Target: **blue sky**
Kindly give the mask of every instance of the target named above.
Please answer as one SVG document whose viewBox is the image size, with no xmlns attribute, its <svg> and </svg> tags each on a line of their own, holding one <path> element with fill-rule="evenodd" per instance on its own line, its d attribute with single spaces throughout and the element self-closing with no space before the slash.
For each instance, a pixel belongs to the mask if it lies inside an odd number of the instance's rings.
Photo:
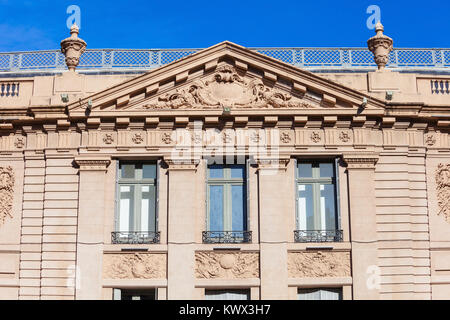
<svg viewBox="0 0 450 320">
<path fill-rule="evenodd" d="M 367 39 L 375 33 L 367 28 L 366 22 L 370 15 L 365 12 L 369 5 L 378 5 L 381 10 L 381 18 L 385 28 L 385 33 L 393 38 L 395 47 L 450 47 L 450 0 L 420 1 L 391 0 L 375 1 L 356 0 L 272 1 L 249 1 L 245 0 L 209 1 L 176 1 L 130 0 L 122 1 L 88 0 L 38 0 L 0 0 L 0 51 L 41 50 L 58 49 L 60 41 L 69 35 L 65 20 L 70 16 L 66 12 L 68 5 L 78 5 L 81 10 L 81 28 L 80 35 L 88 44 L 88 48 L 203 48 L 227 40 L 249 47 L 365 47 Z"/>
</svg>

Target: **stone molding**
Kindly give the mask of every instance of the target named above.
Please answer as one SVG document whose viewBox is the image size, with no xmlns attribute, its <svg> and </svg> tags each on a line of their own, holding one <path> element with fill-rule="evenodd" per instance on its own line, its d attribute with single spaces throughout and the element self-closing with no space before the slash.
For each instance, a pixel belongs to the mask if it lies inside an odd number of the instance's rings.
<svg viewBox="0 0 450 320">
<path fill-rule="evenodd" d="M 196 158 L 186 159 L 188 158 L 182 159 L 184 158 L 164 158 L 164 162 L 168 165 L 167 171 L 196 171 L 197 167 L 201 160 Z"/>
<path fill-rule="evenodd" d="M 310 252 L 288 252 L 288 273 L 290 278 L 340 277 L 351 277 L 350 256 L 350 252 L 337 252 L 315 251 Z"/>
<path fill-rule="evenodd" d="M 13 218 L 12 213 L 14 190 L 15 178 L 13 170 L 9 165 L 5 167 L 0 167 L 0 226 L 2 226 L 6 220 L 6 217 Z"/>
<path fill-rule="evenodd" d="M 80 158 L 75 158 L 75 162 L 79 168 L 80 171 L 107 171 L 108 166 L 111 162 L 110 158 L 86 157 L 78 157 Z"/>
<path fill-rule="evenodd" d="M 356 155 L 344 155 L 344 160 L 347 164 L 347 169 L 375 169 L 375 167 L 378 161 L 378 157 L 374 156 Z"/>
<path fill-rule="evenodd" d="M 121 254 L 104 254 L 103 259 L 103 279 L 166 279 L 166 264 L 167 259 L 166 254 L 160 253 L 125 253 Z"/>
<path fill-rule="evenodd" d="M 290 161 L 290 158 L 259 158 L 255 160 L 259 170 L 287 170 L 287 167 Z"/>
<path fill-rule="evenodd" d="M 259 254 L 255 252 L 212 252 L 195 252 L 195 274 L 197 279 L 234 279 L 255 278 L 259 278 Z"/>
<path fill-rule="evenodd" d="M 449 224 L 450 222 L 450 164 L 439 164 L 436 170 L 435 175 L 436 187 L 438 203 L 439 210 L 437 215 L 442 215 Z"/>
</svg>

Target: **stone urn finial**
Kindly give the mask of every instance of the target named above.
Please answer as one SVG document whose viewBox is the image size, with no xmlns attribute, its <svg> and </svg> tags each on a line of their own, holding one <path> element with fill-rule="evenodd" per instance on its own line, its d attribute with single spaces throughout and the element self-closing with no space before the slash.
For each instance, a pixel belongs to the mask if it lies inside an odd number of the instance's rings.
<svg viewBox="0 0 450 320">
<path fill-rule="evenodd" d="M 368 47 L 370 51 L 374 54 L 374 59 L 377 65 L 379 70 L 383 70 L 387 64 L 389 59 L 389 54 L 393 48 L 393 40 L 389 37 L 383 34 L 384 28 L 382 24 L 378 22 L 375 27 L 376 35 L 368 40 Z"/>
<path fill-rule="evenodd" d="M 71 36 L 61 41 L 61 50 L 65 57 L 66 64 L 70 72 L 74 72 L 79 63 L 79 58 L 85 51 L 87 45 L 85 41 L 80 38 L 78 38 L 79 30 L 78 26 L 75 24 L 73 24 L 70 30 Z"/>
</svg>

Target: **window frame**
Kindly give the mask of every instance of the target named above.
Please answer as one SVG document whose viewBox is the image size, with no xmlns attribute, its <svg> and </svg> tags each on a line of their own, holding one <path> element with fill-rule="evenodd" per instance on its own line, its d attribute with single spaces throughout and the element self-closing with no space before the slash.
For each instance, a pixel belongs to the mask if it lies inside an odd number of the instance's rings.
<svg viewBox="0 0 450 320">
<path fill-rule="evenodd" d="M 328 184 L 334 186 L 335 223 L 334 230 L 321 230 L 322 228 L 315 228 L 310 231 L 337 231 L 341 229 L 341 221 L 339 183 L 339 158 L 307 158 L 303 159 L 297 158 L 295 161 L 295 182 L 294 186 L 295 196 L 295 220 L 296 230 L 307 231 L 311 230 L 304 230 L 300 229 L 300 221 L 298 204 L 299 198 L 299 190 L 298 188 L 300 184 L 309 185 L 308 184 L 313 186 L 313 202 L 314 225 L 318 225 L 317 217 L 320 217 L 320 190 L 317 192 L 317 187 L 321 184 Z M 333 165 L 334 177 L 330 178 L 320 178 L 320 166 L 314 167 L 314 165 L 319 165 L 322 163 L 328 163 Z M 309 163 L 313 165 L 313 169 L 312 173 L 313 177 L 309 178 L 299 178 L 299 163 Z M 318 177 L 314 177 L 314 172 L 319 172 Z"/>
<path fill-rule="evenodd" d="M 208 232 L 233 232 L 232 227 L 232 218 L 233 214 L 231 206 L 232 206 L 232 202 L 228 195 L 231 191 L 227 193 L 225 186 L 231 187 L 235 185 L 242 186 L 243 193 L 242 200 L 244 218 L 243 216 L 244 230 L 234 230 L 234 232 L 246 232 L 250 230 L 249 211 L 249 187 L 248 182 L 249 162 L 247 158 L 244 164 L 208 164 L 207 158 L 205 160 L 205 206 L 206 210 L 205 221 L 205 230 Z M 210 230 L 210 185 L 224 186 L 223 213 L 223 230 Z M 213 165 L 223 166 L 224 178 L 210 178 L 209 171 L 209 167 Z M 233 166 L 243 166 L 243 170 L 244 178 L 231 178 L 231 172 L 230 168 Z M 225 171 L 230 173 L 229 175 L 225 175 Z"/>
<path fill-rule="evenodd" d="M 159 201 L 159 182 L 160 160 L 122 160 L 118 159 L 116 162 L 116 184 L 115 207 L 115 215 L 114 232 L 141 232 L 158 233 L 159 223 L 158 217 Z M 134 200 L 134 210 L 132 215 L 130 215 L 128 230 L 120 230 L 120 198 L 121 194 L 120 187 L 124 185 L 141 186 L 148 185 L 154 187 L 154 195 L 155 199 L 154 204 L 154 230 L 143 231 L 136 229 L 140 229 L 142 206 L 139 206 L 139 215 L 136 211 L 137 203 L 141 203 L 142 197 L 137 196 L 143 192 L 134 192 L 133 202 Z M 133 179 L 121 178 L 121 173 L 120 166 L 124 164 L 142 165 L 146 164 L 155 166 L 155 179 L 146 178 L 138 179 L 136 177 Z"/>
</svg>

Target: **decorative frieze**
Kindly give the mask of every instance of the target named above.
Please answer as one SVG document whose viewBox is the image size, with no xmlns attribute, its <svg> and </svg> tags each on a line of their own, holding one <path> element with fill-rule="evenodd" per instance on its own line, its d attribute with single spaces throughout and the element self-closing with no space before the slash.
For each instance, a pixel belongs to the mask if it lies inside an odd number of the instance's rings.
<svg viewBox="0 0 450 320">
<path fill-rule="evenodd" d="M 251 252 L 225 252 L 221 253 L 217 252 L 196 252 L 195 257 L 195 274 L 197 279 L 231 279 L 254 278 L 259 278 L 259 254 Z"/>
<path fill-rule="evenodd" d="M 351 276 L 350 257 L 350 252 L 335 252 L 313 251 L 311 252 L 292 252 L 288 253 L 288 273 L 290 278 L 328 277 L 347 277 Z"/>
<path fill-rule="evenodd" d="M 103 260 L 103 278 L 108 279 L 166 279 L 166 254 L 158 253 L 122 253 L 120 254 L 105 254 Z"/>
<path fill-rule="evenodd" d="M 4 167 L 0 167 L 0 227 L 4 223 L 7 217 L 12 218 L 12 213 L 13 199 L 15 179 L 12 167 L 8 166 Z"/>
<path fill-rule="evenodd" d="M 446 220 L 446 221 L 450 223 L 450 164 L 439 164 L 435 174 L 437 193 L 438 205 L 439 209 L 438 214 L 443 216 Z"/>
</svg>

